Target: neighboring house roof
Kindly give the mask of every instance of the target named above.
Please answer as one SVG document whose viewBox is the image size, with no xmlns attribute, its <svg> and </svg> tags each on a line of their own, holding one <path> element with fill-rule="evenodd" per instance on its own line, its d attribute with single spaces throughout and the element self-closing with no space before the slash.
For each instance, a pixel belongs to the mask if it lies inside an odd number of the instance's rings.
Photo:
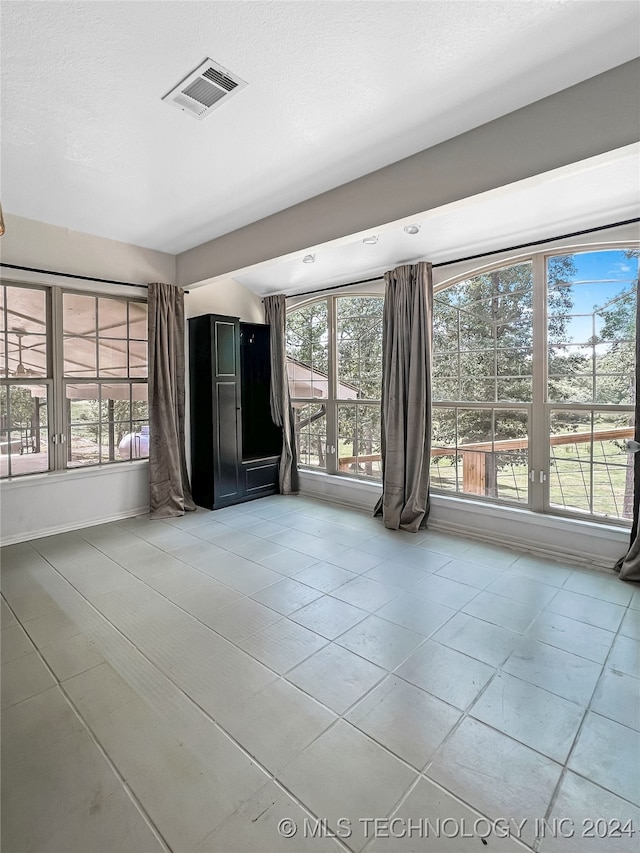
<svg viewBox="0 0 640 853">
<path fill-rule="evenodd" d="M 291 357 L 287 357 L 287 372 L 291 398 L 326 398 L 328 394 L 329 379 L 327 374 Z M 340 399 L 358 399 L 358 388 L 348 383 L 340 382 L 338 386 Z"/>
</svg>

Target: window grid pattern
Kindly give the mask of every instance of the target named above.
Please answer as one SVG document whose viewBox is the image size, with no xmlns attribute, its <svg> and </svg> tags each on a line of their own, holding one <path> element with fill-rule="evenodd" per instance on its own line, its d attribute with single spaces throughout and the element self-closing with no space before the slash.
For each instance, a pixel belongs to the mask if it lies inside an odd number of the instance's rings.
<svg viewBox="0 0 640 853">
<path fill-rule="evenodd" d="M 46 288 L 17 286 L 1 283 L 0 291 L 0 477 L 4 478 L 44 472 L 50 469 L 49 438 L 49 404 L 51 385 L 51 363 L 48 330 L 50 311 L 50 301 Z"/>
<path fill-rule="evenodd" d="M 470 405 L 439 406 L 433 409 L 432 443 L 430 476 L 432 487 L 446 491 L 520 504 L 528 502 L 529 450 L 529 425 L 530 409 L 501 406 L 474 407 Z"/>
<path fill-rule="evenodd" d="M 113 463 L 148 457 L 149 437 L 148 420 L 147 351 L 147 304 L 127 298 L 92 296 L 75 292 L 63 292 L 63 334 L 66 458 L 66 467 L 80 467 Z"/>
<path fill-rule="evenodd" d="M 322 299 L 289 312 L 287 324 L 287 347 L 289 386 L 294 410 L 299 463 L 303 466 L 325 470 L 331 473 L 374 480 L 381 480 L 380 409 L 382 359 L 382 317 L 384 300 L 381 296 L 347 295 Z"/>
<path fill-rule="evenodd" d="M 453 283 L 434 296 L 434 352 L 433 365 L 434 447 L 448 452 L 432 456 L 432 488 L 496 500 L 534 501 L 542 511 L 623 522 L 632 516 L 632 455 L 627 451 L 626 440 L 633 436 L 633 405 L 635 398 L 635 321 L 638 277 L 638 250 L 622 249 L 542 256 L 544 276 L 537 277 L 535 288 L 544 288 L 546 312 L 533 315 L 534 265 L 522 264 L 493 270 Z M 488 415 L 473 410 L 472 402 L 495 403 L 503 409 L 509 401 L 526 405 L 535 399 L 543 420 L 536 414 L 536 433 L 519 420 L 510 424 L 514 435 L 504 435 L 504 422 L 498 436 L 494 425 L 481 428 Z M 487 446 L 486 457 L 474 484 L 471 478 L 471 459 L 479 443 Z M 540 369 L 535 367 L 534 352 L 545 352 L 548 356 Z M 461 418 L 474 428 L 461 431 Z M 512 483 L 508 489 L 504 475 L 508 469 Z M 509 340 L 509 348 L 500 345 L 500 338 Z"/>
<path fill-rule="evenodd" d="M 147 388 L 147 302 L 128 297 L 95 295 L 43 286 L 34 286 L 2 282 L 0 286 L 0 477 L 4 478 L 88 465 L 99 465 L 147 457 L 149 445 Z M 54 340 L 52 328 L 60 329 L 60 336 Z"/>
</svg>

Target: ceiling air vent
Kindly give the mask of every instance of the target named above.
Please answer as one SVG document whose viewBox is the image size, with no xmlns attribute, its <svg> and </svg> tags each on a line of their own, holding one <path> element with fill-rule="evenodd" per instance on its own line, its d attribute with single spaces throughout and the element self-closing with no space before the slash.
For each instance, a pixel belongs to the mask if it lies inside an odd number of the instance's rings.
<svg viewBox="0 0 640 853">
<path fill-rule="evenodd" d="M 247 85 L 244 81 L 208 58 L 166 95 L 161 99 L 198 119 L 203 119 L 213 111 L 223 101 Z"/>
</svg>

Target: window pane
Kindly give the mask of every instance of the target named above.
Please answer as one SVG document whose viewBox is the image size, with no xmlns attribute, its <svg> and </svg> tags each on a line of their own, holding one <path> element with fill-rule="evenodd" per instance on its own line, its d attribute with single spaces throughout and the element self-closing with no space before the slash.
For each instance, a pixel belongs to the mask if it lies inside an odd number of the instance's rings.
<svg viewBox="0 0 640 853">
<path fill-rule="evenodd" d="M 434 356 L 432 365 L 435 400 L 463 400 L 483 402 L 500 401 L 527 402 L 532 399 L 532 266 L 528 262 L 484 273 L 456 284 L 434 295 Z"/>
<path fill-rule="evenodd" d="M 527 409 L 479 409 L 435 406 L 433 412 L 432 449 L 431 454 L 431 487 L 506 501 L 528 503 L 529 434 Z"/>
<path fill-rule="evenodd" d="M 100 410 L 101 424 L 101 462 L 115 462 L 133 458 L 131 443 L 135 443 L 135 439 L 130 439 L 134 429 L 131 422 L 131 398 L 132 386 L 128 383 L 118 383 L 106 384 L 100 386 L 101 396 Z M 135 406 L 146 406 L 146 403 L 134 403 Z"/>
<path fill-rule="evenodd" d="M 548 397 L 550 401 L 593 402 L 624 404 L 633 403 L 635 396 L 634 378 L 635 368 L 635 321 L 638 273 L 638 259 L 631 251 L 613 250 L 580 253 L 549 258 L 547 265 L 549 365 Z"/>
<path fill-rule="evenodd" d="M 337 396 L 341 399 L 363 399 L 378 400 L 381 396 L 382 370 L 382 319 L 384 304 L 384 299 L 380 297 L 341 297 L 336 300 L 337 310 L 337 341 L 338 381 Z"/>
<path fill-rule="evenodd" d="M 46 335 L 40 334 L 28 334 L 24 332 L 14 332 L 10 330 L 7 335 L 8 373 L 9 378 L 20 378 L 34 376 L 42 377 L 47 376 L 47 342 Z"/>
<path fill-rule="evenodd" d="M 127 377 L 127 340 L 103 339 L 99 339 L 99 375 L 102 377 Z"/>
<path fill-rule="evenodd" d="M 98 333 L 101 338 L 110 338 L 127 339 L 127 304 L 126 300 L 98 298 Z"/>
<path fill-rule="evenodd" d="M 593 513 L 615 518 L 633 519 L 633 454 L 627 451 L 626 441 L 634 436 L 634 414 L 630 411 L 626 413 L 594 412 L 593 452 Z"/>
<path fill-rule="evenodd" d="M 432 379 L 432 399 L 435 401 L 442 401 L 461 400 L 462 397 L 459 378 L 456 376 L 450 376 L 446 374 L 451 371 L 457 370 L 456 356 L 453 356 L 451 365 L 448 365 L 442 372 L 443 375 L 435 375 L 435 370 Z"/>
<path fill-rule="evenodd" d="M 458 479 L 462 477 L 462 458 L 457 453 L 457 430 L 456 409 L 434 407 L 432 417 L 432 442 L 430 476 L 430 483 L 433 488 L 458 491 Z"/>
<path fill-rule="evenodd" d="M 7 309 L 6 328 L 8 332 L 14 331 L 27 333 L 44 334 L 46 330 L 46 291 L 31 288 L 6 286 L 6 305 Z"/>
<path fill-rule="evenodd" d="M 11 385 L 7 389 L 9 396 L 9 412 L 6 411 L 7 404 L 5 395 L 2 402 L 2 455 L 9 458 L 3 458 L 2 474 L 13 476 L 30 473 L 48 471 L 49 465 L 47 415 L 47 388 L 42 386 L 35 387 Z"/>
<path fill-rule="evenodd" d="M 46 335 L 47 301 L 46 291 L 15 286 L 0 286 L 0 375 L 18 379 L 31 376 L 47 376 L 47 339 Z"/>
<path fill-rule="evenodd" d="M 148 304 L 130 301 L 129 304 L 129 338 L 147 340 L 148 334 L 147 305 Z"/>
<path fill-rule="evenodd" d="M 492 411 L 480 409 L 476 410 L 458 409 L 458 448 L 462 456 L 463 468 L 462 490 L 464 493 L 485 496 L 493 496 L 495 491 L 491 475 L 491 464 L 487 465 L 487 456 L 492 452 Z"/>
<path fill-rule="evenodd" d="M 71 293 L 63 293 L 63 333 L 71 335 L 93 337 L 97 336 L 97 301 L 95 297 Z"/>
<path fill-rule="evenodd" d="M 141 419 L 146 420 L 148 417 L 148 385 L 145 383 L 132 383 L 131 389 L 133 404 L 132 417 L 135 419 Z"/>
<path fill-rule="evenodd" d="M 324 469 L 326 465 L 325 455 L 326 435 L 326 407 L 321 402 L 308 405 L 293 403 L 296 436 L 298 451 L 298 459 L 300 464 Z"/>
<path fill-rule="evenodd" d="M 549 475 L 550 501 L 553 505 L 568 509 L 591 511 L 591 470 L 592 448 L 592 416 L 590 412 L 569 411 L 557 412 L 551 412 L 550 435 L 550 471 Z"/>
<path fill-rule="evenodd" d="M 100 436 L 101 430 L 99 420 L 99 390 L 96 384 L 67 384 L 66 388 L 67 408 L 67 465 L 71 467 L 98 464 L 100 460 Z"/>
<path fill-rule="evenodd" d="M 497 498 L 526 503 L 528 498 L 529 451 L 528 414 L 522 410 L 494 410 L 494 439 L 493 454 L 489 461 L 492 469 L 492 484 L 495 490 L 493 496 Z"/>
<path fill-rule="evenodd" d="M 381 415 L 379 406 L 355 405 L 347 405 L 339 404 L 338 409 L 338 470 L 343 473 L 380 481 L 382 477 L 381 464 L 381 428 L 380 423 Z"/>
<path fill-rule="evenodd" d="M 118 451 L 121 458 L 125 460 L 141 458 L 148 458 L 149 452 L 149 428 L 147 423 L 141 421 L 135 422 L 134 420 L 131 430 L 125 433 L 120 440 L 118 446 Z"/>
<path fill-rule="evenodd" d="M 97 374 L 96 351 L 96 338 L 89 338 L 69 337 L 64 339 L 64 372 L 66 376 L 83 377 L 93 377 Z"/>
<path fill-rule="evenodd" d="M 451 353 L 457 353 L 459 348 L 458 327 L 459 312 L 457 308 L 450 306 L 447 300 L 445 292 L 434 295 L 433 328 L 433 349 L 434 353 L 446 352 Z"/>
<path fill-rule="evenodd" d="M 100 419 L 104 422 L 109 421 L 129 421 L 131 408 L 130 405 L 130 387 L 127 383 L 120 385 L 101 385 Z"/>
<path fill-rule="evenodd" d="M 129 342 L 129 376 L 133 378 L 145 378 L 148 374 L 148 364 L 147 341 L 137 341 L 133 340 Z"/>
<path fill-rule="evenodd" d="M 496 400 L 496 381 L 492 378 L 486 378 L 471 376 L 465 374 L 461 380 L 461 392 L 460 399 L 464 401 L 484 402 Z"/>
<path fill-rule="evenodd" d="M 328 368 L 329 338 L 326 300 L 291 312 L 287 318 L 287 368 L 291 398 L 326 398 L 328 394 Z"/>
</svg>

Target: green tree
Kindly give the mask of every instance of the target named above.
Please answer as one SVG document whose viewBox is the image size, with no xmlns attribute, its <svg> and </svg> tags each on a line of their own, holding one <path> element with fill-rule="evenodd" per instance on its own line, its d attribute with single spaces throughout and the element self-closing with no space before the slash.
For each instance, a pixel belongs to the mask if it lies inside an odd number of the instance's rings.
<svg viewBox="0 0 640 853">
<path fill-rule="evenodd" d="M 358 406 L 350 401 L 379 401 L 381 393 L 381 351 L 383 298 L 374 296 L 346 296 L 337 298 L 336 337 L 338 399 L 344 400 L 338 407 L 339 456 L 379 454 L 379 406 Z M 313 464 L 311 457 L 317 458 L 319 466 L 324 464 L 324 443 L 326 439 L 326 406 L 323 400 L 329 395 L 329 335 L 327 301 L 323 300 L 290 312 L 287 324 L 287 353 L 292 363 L 291 368 L 301 380 L 292 382 L 292 395 L 321 397 L 313 404 L 296 407 L 301 458 Z M 362 472 L 372 474 L 370 462 Z M 310 380 L 305 388 L 304 375 Z"/>
<path fill-rule="evenodd" d="M 434 298 L 433 359 L 433 393 L 435 401 L 528 402 L 532 399 L 533 348 L 533 280 L 531 264 L 526 262 L 483 273 L 437 293 Z M 551 356 L 552 365 L 565 349 L 569 314 L 573 303 L 570 289 L 566 285 L 575 273 L 575 265 L 571 256 L 550 257 L 548 268 L 548 342 L 558 348 Z M 487 418 L 483 413 L 469 413 L 465 420 L 465 435 L 470 441 L 487 439 Z M 516 437 L 527 427 L 517 418 L 511 425 L 507 418 L 501 421 L 499 437 Z M 454 435 L 442 437 L 453 441 Z"/>
<path fill-rule="evenodd" d="M 533 352 L 533 277 L 531 263 L 525 262 L 482 273 L 437 293 L 434 298 L 432 381 L 434 401 L 499 402 L 527 403 L 532 400 Z M 448 447 L 465 444 L 528 438 L 527 413 L 516 409 L 496 411 L 466 407 L 455 409 L 436 406 L 433 412 L 433 446 Z M 549 259 L 547 272 L 548 286 L 548 339 L 553 348 L 550 352 L 550 368 L 553 373 L 557 360 L 566 365 L 568 323 L 573 301 L 569 283 L 577 271 L 572 256 L 556 256 Z M 488 493 L 496 494 L 496 473 L 508 466 L 526 465 L 528 452 L 524 448 L 484 456 L 487 463 Z M 431 459 L 436 469 L 461 464 L 461 456 L 452 453 Z"/>
</svg>

